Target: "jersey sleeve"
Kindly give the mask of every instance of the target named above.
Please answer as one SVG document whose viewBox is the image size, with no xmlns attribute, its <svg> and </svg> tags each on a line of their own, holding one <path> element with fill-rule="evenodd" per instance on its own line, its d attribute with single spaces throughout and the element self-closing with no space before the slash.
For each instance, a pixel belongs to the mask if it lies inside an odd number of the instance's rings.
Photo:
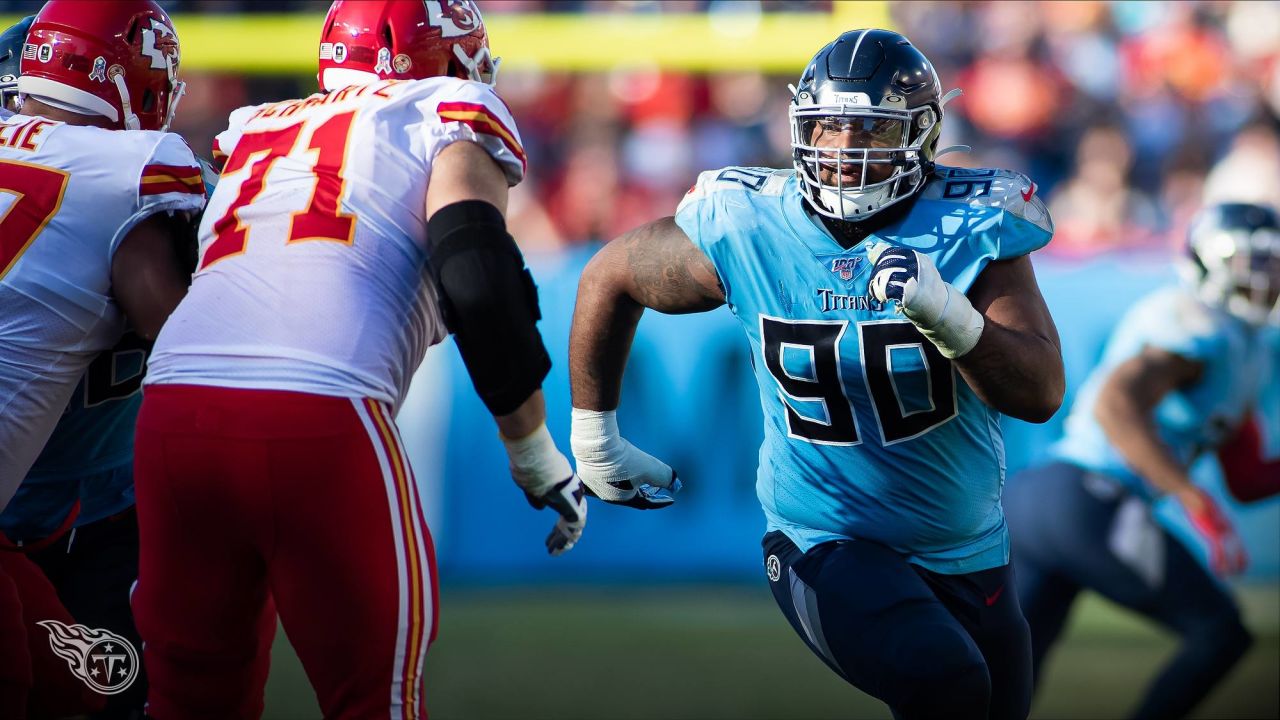
<svg viewBox="0 0 1280 720">
<path fill-rule="evenodd" d="M 489 153 L 504 171 L 509 186 L 516 186 L 524 177 L 527 164 L 525 152 L 513 117 L 505 104 L 490 86 L 478 82 L 460 81 L 444 91 L 437 91 L 417 103 L 425 120 L 424 129 L 431 136 L 425 139 L 429 162 L 433 160 L 438 153 L 453 142 L 468 141 L 477 143 Z"/>
<path fill-rule="evenodd" d="M 1206 362 L 1228 352 L 1229 342 L 1218 319 L 1192 297 L 1182 293 L 1155 293 L 1144 298 L 1123 321 L 1137 333 L 1144 345 L 1154 347 L 1196 362 Z"/>
<path fill-rule="evenodd" d="M 1051 239 L 1054 231 L 1052 219 L 1046 205 L 1037 193 L 1038 187 L 1031 179 L 1021 173 L 1008 173 L 1005 177 L 997 177 L 992 188 L 992 195 L 1002 203 L 1002 215 L 997 246 L 997 259 L 1002 260 L 1024 256 L 1047 245 Z"/>
<path fill-rule="evenodd" d="M 215 137 L 212 144 L 212 157 L 215 165 L 221 167 L 229 156 L 233 152 L 243 133 L 243 128 L 250 118 L 266 105 L 247 106 L 236 109 L 228 116 L 228 127 L 217 135 Z"/>
<path fill-rule="evenodd" d="M 723 186 L 717 178 L 724 171 L 712 170 L 700 173 L 696 181 L 679 203 L 674 218 L 677 225 L 682 229 L 692 242 L 713 263 L 728 301 L 732 304 L 732 289 L 726 276 L 731 274 L 730 267 L 734 260 L 734 254 L 730 246 L 726 213 L 720 193 L 734 190 Z"/>
<path fill-rule="evenodd" d="M 172 133 L 149 133 L 154 143 L 137 176 L 134 212 L 117 231 L 109 248 L 113 255 L 121 241 L 138 222 L 160 212 L 183 212 L 196 213 L 203 209 L 206 201 L 205 186 L 201 168 L 193 153 L 180 136 Z"/>
</svg>

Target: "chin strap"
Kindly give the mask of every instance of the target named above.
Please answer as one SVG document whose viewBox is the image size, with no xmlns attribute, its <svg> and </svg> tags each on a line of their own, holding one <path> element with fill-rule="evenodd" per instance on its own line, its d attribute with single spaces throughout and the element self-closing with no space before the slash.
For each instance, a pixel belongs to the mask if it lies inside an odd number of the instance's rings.
<svg viewBox="0 0 1280 720">
<path fill-rule="evenodd" d="M 180 81 L 175 83 L 171 84 L 171 92 L 167 112 L 161 131 L 168 131 L 174 117 L 181 98 L 186 94 L 186 83 Z"/>
<path fill-rule="evenodd" d="M 957 97 L 963 94 L 963 90 L 959 88 L 954 88 L 946 93 L 941 99 L 939 103 L 940 107 L 945 108 L 946 104 Z"/>
<path fill-rule="evenodd" d="M 140 119 L 132 111 L 127 87 L 124 80 L 124 72 L 115 72 L 111 77 L 117 89 L 121 99 L 121 104 L 123 123 L 125 129 L 132 130 L 140 130 Z"/>
</svg>

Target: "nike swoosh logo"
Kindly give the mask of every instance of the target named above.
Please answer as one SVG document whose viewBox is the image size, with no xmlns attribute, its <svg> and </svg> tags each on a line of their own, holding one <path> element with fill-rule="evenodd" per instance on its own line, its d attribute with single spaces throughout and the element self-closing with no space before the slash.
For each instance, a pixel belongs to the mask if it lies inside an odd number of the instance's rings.
<svg viewBox="0 0 1280 720">
<path fill-rule="evenodd" d="M 1037 185 L 1034 183 L 1032 183 L 1031 187 L 1021 192 L 1022 197 L 1025 202 L 1029 202 L 1034 195 L 1037 189 Z"/>
<path fill-rule="evenodd" d="M 1002 594 L 1005 588 L 1003 585 L 995 591 L 992 595 L 985 597 L 985 603 L 988 608 L 994 605 Z"/>
</svg>

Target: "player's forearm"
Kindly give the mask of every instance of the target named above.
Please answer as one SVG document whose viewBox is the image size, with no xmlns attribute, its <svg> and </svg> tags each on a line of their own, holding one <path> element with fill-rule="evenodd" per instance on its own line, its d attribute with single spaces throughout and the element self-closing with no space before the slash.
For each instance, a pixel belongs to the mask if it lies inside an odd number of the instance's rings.
<svg viewBox="0 0 1280 720">
<path fill-rule="evenodd" d="M 955 365 L 971 389 L 989 406 L 1006 415 L 1029 422 L 1040 423 L 1047 421 L 1060 408 L 1065 390 L 1065 376 L 1060 350 L 1050 339 L 1031 332 L 1011 329 L 1001 325 L 987 317 L 980 340 L 970 352 L 954 360 Z"/>
<path fill-rule="evenodd" d="M 1130 467 L 1154 488 L 1162 492 L 1180 496 L 1192 491 L 1193 487 L 1186 469 L 1159 437 L 1152 415 L 1153 408 L 1139 402 L 1128 393 L 1119 391 L 1109 384 L 1103 387 L 1094 411 L 1095 417 L 1112 445 Z"/>
<path fill-rule="evenodd" d="M 620 400 L 621 381 L 637 325 L 644 308 L 626 293 L 623 287 L 612 275 L 609 264 L 601 253 L 587 266 L 581 278 L 574 312 L 570 341 L 570 372 L 572 403 L 574 408 L 603 411 L 616 409 Z"/>
</svg>

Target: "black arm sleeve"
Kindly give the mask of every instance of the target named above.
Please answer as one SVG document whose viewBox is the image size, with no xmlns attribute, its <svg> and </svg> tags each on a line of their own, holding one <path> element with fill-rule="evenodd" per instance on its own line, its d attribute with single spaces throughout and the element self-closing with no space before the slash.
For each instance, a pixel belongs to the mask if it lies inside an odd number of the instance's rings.
<svg viewBox="0 0 1280 720">
<path fill-rule="evenodd" d="M 536 287 L 514 240 L 507 231 L 504 218 L 493 205 L 483 201 L 471 200 L 451 204 L 434 213 L 428 221 L 429 264 L 438 289 L 447 327 L 453 333 L 475 389 L 493 415 L 507 415 L 516 409 L 538 389 L 552 366 L 536 325 L 540 317 Z"/>
</svg>

